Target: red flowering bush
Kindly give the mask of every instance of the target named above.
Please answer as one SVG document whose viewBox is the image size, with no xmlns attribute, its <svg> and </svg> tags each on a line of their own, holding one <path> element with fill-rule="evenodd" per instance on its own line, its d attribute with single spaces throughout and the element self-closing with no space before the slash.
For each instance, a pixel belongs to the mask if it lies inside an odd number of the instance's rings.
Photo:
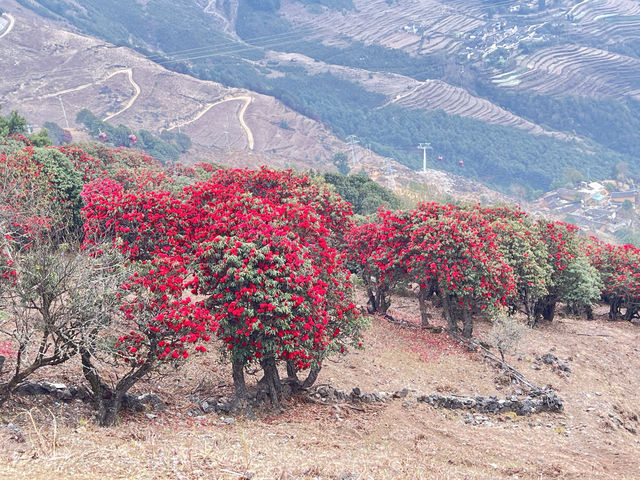
<svg viewBox="0 0 640 480">
<path fill-rule="evenodd" d="M 416 279 L 420 285 L 421 292 L 435 290 L 441 301 L 445 317 L 452 331 L 456 331 L 458 317 L 463 320 L 463 336 L 471 337 L 473 327 L 473 315 L 498 306 L 504 306 L 515 291 L 515 280 L 512 269 L 504 259 L 498 247 L 499 238 L 484 212 L 474 209 L 463 209 L 451 205 L 423 204 L 416 210 L 412 230 L 410 263 L 417 273 Z"/>
<path fill-rule="evenodd" d="M 561 222 L 548 222 L 538 221 L 538 234 L 548 250 L 547 263 L 551 268 L 551 277 L 547 286 L 548 294 L 539 299 L 536 305 L 534 323 L 541 317 L 550 321 L 554 318 L 557 302 L 563 302 L 576 312 L 585 310 L 590 311 L 591 305 L 600 298 L 601 281 L 597 270 L 590 264 L 578 235 L 579 227 Z"/>
<path fill-rule="evenodd" d="M 397 284 L 408 280 L 407 273 L 409 267 L 405 258 L 409 239 L 406 233 L 403 233 L 408 222 L 397 214 L 382 210 L 378 214 L 378 222 L 353 226 L 346 235 L 345 240 L 350 263 L 355 269 L 362 280 L 367 292 L 369 312 L 385 315 L 390 305 L 390 295 Z"/>
<path fill-rule="evenodd" d="M 191 348 L 203 351 L 202 341 L 208 341 L 216 326 L 209 311 L 202 304 L 184 295 L 192 283 L 190 270 L 192 249 L 191 229 L 195 220 L 192 210 L 178 197 L 165 190 L 150 190 L 146 181 L 129 189 L 112 179 L 107 178 L 86 184 L 83 192 L 86 236 L 85 245 L 96 245 L 108 238 L 124 257 L 131 273 L 122 285 L 123 292 L 120 317 L 117 327 L 120 332 L 109 356 L 128 365 L 128 371 L 119 377 L 112 390 L 105 386 L 98 362 L 106 363 L 105 353 L 96 348 L 102 343 L 91 337 L 80 349 L 84 373 L 91 386 L 102 416 L 102 423 L 109 424 L 114 422 L 124 394 L 142 377 L 156 369 L 162 361 L 176 361 L 187 358 Z M 95 338 L 101 333 L 93 332 Z"/>
<path fill-rule="evenodd" d="M 629 321 L 639 316 L 640 312 L 640 249 L 633 245 L 618 246 L 607 244 L 592 237 L 584 246 L 591 263 L 598 271 L 602 280 L 601 292 L 603 299 L 610 305 L 609 318 L 615 320 L 622 318 Z"/>
<path fill-rule="evenodd" d="M 245 395 L 243 368 L 251 363 L 258 363 L 264 371 L 263 383 L 273 402 L 277 404 L 281 386 L 276 366 L 278 361 L 285 361 L 293 381 L 297 379 L 296 371 L 311 368 L 311 374 L 303 385 L 311 384 L 318 373 L 323 359 L 329 354 L 358 342 L 360 326 L 351 296 L 352 288 L 342 254 L 334 246 L 340 222 L 347 219 L 329 202 L 318 202 L 319 195 L 306 193 L 299 198 L 294 196 L 296 182 L 303 182 L 288 172 L 275 172 L 262 169 L 259 173 L 242 170 L 214 173 L 208 180 L 187 189 L 190 207 L 203 212 L 202 220 L 194 231 L 199 245 L 195 258 L 198 269 L 193 281 L 195 292 L 206 297 L 205 304 L 213 314 L 218 327 L 218 334 L 225 344 L 225 352 L 230 356 L 234 369 L 234 381 L 239 398 Z M 294 183 L 292 191 L 282 189 L 288 183 Z"/>
<path fill-rule="evenodd" d="M 297 371 L 312 367 L 312 381 L 326 355 L 357 341 L 359 328 L 343 258 L 334 245 L 349 212 L 345 205 L 332 205 L 330 196 L 319 189 L 295 196 L 297 185 L 306 182 L 289 172 L 276 172 L 263 169 L 258 173 L 244 170 L 209 172 L 209 180 L 198 182 L 180 191 L 165 190 L 145 181 L 133 188 L 110 177 L 88 184 L 84 190 L 86 243 L 108 236 L 137 271 L 124 287 L 129 289 L 123 309 L 128 326 L 117 342 L 118 353 L 138 371 L 143 371 L 159 360 L 185 358 L 189 355 L 188 345 L 205 350 L 199 343 L 215 331 L 222 340 L 234 366 L 234 378 L 240 398 L 245 394 L 243 369 L 251 363 L 259 363 L 265 374 L 263 381 L 273 401 L 278 401 L 281 386 L 276 366 L 278 361 L 286 362 L 291 376 L 295 378 Z M 204 299 L 196 302 L 186 295 L 190 291 Z"/>
</svg>

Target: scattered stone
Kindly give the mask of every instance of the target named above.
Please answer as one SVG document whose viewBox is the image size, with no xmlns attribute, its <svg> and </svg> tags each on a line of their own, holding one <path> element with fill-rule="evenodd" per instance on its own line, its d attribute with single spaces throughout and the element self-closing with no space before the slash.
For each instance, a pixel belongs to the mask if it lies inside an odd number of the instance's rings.
<svg viewBox="0 0 640 480">
<path fill-rule="evenodd" d="M 409 389 L 405 388 L 401 390 L 396 392 L 393 394 L 393 398 L 405 398 L 408 394 L 408 390 Z"/>
<path fill-rule="evenodd" d="M 158 416 L 159 415 L 148 413 L 147 412 L 146 417 L 151 420 L 157 418 Z"/>
<path fill-rule="evenodd" d="M 417 404 L 417 402 L 415 401 L 411 401 L 411 399 L 407 399 L 403 401 L 402 406 L 405 408 L 412 408 L 416 406 Z"/>
<path fill-rule="evenodd" d="M 553 370 L 562 375 L 566 377 L 570 375 L 570 369 L 569 365 L 565 362 L 559 360 L 557 356 L 556 356 L 551 353 L 547 353 L 543 355 L 535 358 L 533 369 L 540 370 L 540 363 L 546 364 L 551 366 Z"/>
<path fill-rule="evenodd" d="M 166 405 L 159 396 L 153 393 L 148 393 L 146 394 L 140 395 L 137 399 L 141 404 L 146 405 L 150 407 L 152 411 L 157 412 L 161 412 L 166 410 Z"/>
<path fill-rule="evenodd" d="M 558 362 L 558 358 L 554 355 L 550 353 L 549 353 L 542 355 L 541 359 L 543 363 L 547 364 L 552 365 Z"/>
<path fill-rule="evenodd" d="M 436 394 L 418 397 L 418 400 L 431 405 L 437 408 L 458 409 L 474 409 L 476 412 L 497 414 L 495 413 L 511 412 L 522 416 L 545 411 L 563 411 L 563 402 L 553 390 L 543 389 L 531 391 L 524 399 L 520 400 L 513 396 L 507 399 L 499 399 L 495 396 L 485 397 L 480 396 L 472 397 L 465 397 L 453 396 L 449 397 Z"/>
<path fill-rule="evenodd" d="M 226 424 L 232 424 L 235 422 L 235 418 L 231 417 L 220 417 L 221 422 L 225 423 Z"/>
<path fill-rule="evenodd" d="M 17 395 L 42 395 L 50 393 L 45 389 L 43 385 L 36 383 L 23 383 L 14 390 Z"/>
<path fill-rule="evenodd" d="M 10 433 L 10 434 L 12 438 L 13 439 L 19 443 L 24 443 L 26 440 L 26 438 L 23 431 L 18 427 L 11 423 L 8 423 L 5 427 Z"/>
<path fill-rule="evenodd" d="M 350 472 L 343 474 L 340 478 L 340 480 L 356 480 L 359 478 L 359 474 L 355 472 Z"/>
<path fill-rule="evenodd" d="M 66 384 L 45 382 L 33 383 L 28 382 L 20 385 L 15 389 L 15 394 L 20 395 L 48 395 L 65 402 L 69 402 L 78 399 L 85 401 L 89 399 L 89 395 L 85 390 L 74 387 L 68 387 Z"/>
<path fill-rule="evenodd" d="M 187 416 L 191 417 L 195 417 L 200 416 L 202 412 L 201 411 L 198 407 L 191 407 L 186 413 Z"/>
</svg>

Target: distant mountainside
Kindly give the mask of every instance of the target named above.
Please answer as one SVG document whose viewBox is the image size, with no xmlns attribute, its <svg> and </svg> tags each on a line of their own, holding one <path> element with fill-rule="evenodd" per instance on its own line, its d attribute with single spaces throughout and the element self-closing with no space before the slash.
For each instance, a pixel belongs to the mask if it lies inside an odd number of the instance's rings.
<svg viewBox="0 0 640 480">
<path fill-rule="evenodd" d="M 118 47 L 100 40 L 61 29 L 57 22 L 45 19 L 9 0 L 6 10 L 12 21 L 12 29 L 0 39 L 0 86 L 1 114 L 17 108 L 37 128 L 50 121 L 71 132 L 74 141 L 85 141 L 91 138 L 87 133 L 77 130 L 85 127 L 75 118 L 84 108 L 115 127 L 122 124 L 135 130 L 147 130 L 156 135 L 178 132 L 188 135 L 193 144 L 182 159 L 187 162 L 207 160 L 227 165 L 253 168 L 262 165 L 323 171 L 336 169 L 334 155 L 343 158 L 348 154 L 347 168 L 357 171 L 364 170 L 371 178 L 403 195 L 419 199 L 450 195 L 462 199 L 508 202 L 508 198 L 472 181 L 434 170 L 423 173 L 415 172 L 391 159 L 382 157 L 360 145 L 352 146 L 336 137 L 323 125 L 294 111 L 272 97 L 173 72 L 126 47 Z"/>
<path fill-rule="evenodd" d="M 76 28 L 118 45 L 132 47 L 150 59 L 174 71 L 275 97 L 290 109 L 320 123 L 345 142 L 351 134 L 362 144 L 415 170 L 423 165 L 418 143 L 431 143 L 430 158 L 443 157 L 435 167 L 466 176 L 501 189 L 548 190 L 554 181 L 561 181 L 564 171 L 577 171 L 586 178 L 606 178 L 620 163 L 627 163 L 631 175 L 639 175 L 640 123 L 640 3 L 630 0 L 577 1 L 573 0 L 506 1 L 466 0 L 184 0 L 114 1 L 85 0 L 17 0 L 23 6 L 40 15 L 73 24 Z"/>
</svg>

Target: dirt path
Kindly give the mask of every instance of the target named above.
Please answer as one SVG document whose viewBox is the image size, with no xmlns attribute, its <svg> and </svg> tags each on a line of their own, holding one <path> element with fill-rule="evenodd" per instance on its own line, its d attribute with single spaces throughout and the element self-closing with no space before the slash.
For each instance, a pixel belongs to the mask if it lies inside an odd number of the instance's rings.
<svg viewBox="0 0 640 480">
<path fill-rule="evenodd" d="M 74 92 L 80 91 L 106 81 L 116 75 L 126 73 L 131 84 L 136 92 L 123 108 L 103 119 L 103 121 L 107 121 L 129 109 L 137 99 L 141 92 L 139 85 L 133 80 L 132 68 L 127 68 L 125 69 L 121 69 L 111 73 L 104 78 L 100 80 L 75 87 L 40 96 L 37 98 L 40 100 L 55 97 Z"/>
<path fill-rule="evenodd" d="M 237 96 L 235 97 L 227 98 L 211 103 L 205 105 L 205 107 L 192 118 L 181 123 L 177 123 L 169 127 L 167 130 L 172 130 L 179 127 L 183 127 L 198 120 L 212 108 L 215 106 L 226 102 L 238 100 L 243 100 L 244 102 L 238 114 L 237 118 L 246 134 L 249 148 L 250 150 L 254 150 L 254 137 L 251 130 L 244 120 L 244 116 L 249 104 L 253 101 L 253 97 L 249 96 Z"/>
<path fill-rule="evenodd" d="M 128 79 L 130 83 L 133 87 L 135 91 L 134 95 L 124 107 L 120 110 L 104 118 L 103 121 L 107 121 L 122 113 L 131 107 L 137 99 L 141 92 L 139 85 L 133 80 L 132 68 L 127 68 L 114 73 L 108 76 L 107 79 L 119 73 L 127 73 Z"/>
<path fill-rule="evenodd" d="M 0 39 L 7 35 L 12 29 L 15 23 L 15 18 L 11 15 L 7 13 L 3 15 L 9 20 L 9 24 L 8 26 L 3 33 L 0 33 Z"/>
<path fill-rule="evenodd" d="M 130 107 L 136 100 L 140 94 L 140 87 L 137 83 L 133 81 L 133 73 L 131 68 L 125 68 L 111 73 L 104 78 L 90 83 L 86 83 L 73 88 L 69 88 L 52 93 L 48 93 L 45 95 L 40 95 L 37 100 L 43 100 L 47 98 L 56 97 L 67 94 L 67 93 L 78 92 L 87 88 L 94 86 L 95 84 L 105 82 L 111 78 L 122 73 L 126 73 L 129 77 L 129 81 L 135 90 L 135 94 L 123 109 L 110 115 L 109 117 L 105 118 L 105 121 L 110 119 L 123 112 Z"/>
<path fill-rule="evenodd" d="M 216 0 L 209 0 L 208 5 L 204 8 L 204 12 L 209 14 L 215 17 L 220 20 L 223 26 L 222 28 L 223 32 L 231 35 L 236 36 L 233 28 L 230 21 L 216 10 Z"/>
</svg>

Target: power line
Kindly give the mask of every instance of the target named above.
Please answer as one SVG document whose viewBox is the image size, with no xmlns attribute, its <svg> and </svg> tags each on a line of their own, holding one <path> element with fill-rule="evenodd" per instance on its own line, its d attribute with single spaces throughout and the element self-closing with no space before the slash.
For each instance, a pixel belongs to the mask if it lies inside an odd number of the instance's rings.
<svg viewBox="0 0 640 480">
<path fill-rule="evenodd" d="M 129 48 L 143 57 L 157 64 L 162 65 L 173 63 L 217 56 L 232 55 L 253 50 L 268 49 L 293 43 L 299 41 L 300 35 L 318 33 L 326 29 L 318 27 L 316 27 L 318 28 L 304 28 L 290 31 L 286 33 L 264 36 L 255 38 L 256 41 L 263 41 L 265 44 L 258 45 L 254 45 L 243 42 L 228 42 L 214 43 L 201 47 L 165 53 L 166 54 L 147 55 Z M 66 74 L 78 71 L 89 71 L 87 67 L 82 66 L 80 67 L 71 67 L 47 72 L 46 76 L 50 78 L 52 74 Z M 17 74 L 12 76 L 3 75 L 2 80 L 17 79 L 24 79 L 24 75 Z M 193 54 L 178 58 L 167 58 L 173 56 L 183 55 L 185 54 Z"/>
</svg>

